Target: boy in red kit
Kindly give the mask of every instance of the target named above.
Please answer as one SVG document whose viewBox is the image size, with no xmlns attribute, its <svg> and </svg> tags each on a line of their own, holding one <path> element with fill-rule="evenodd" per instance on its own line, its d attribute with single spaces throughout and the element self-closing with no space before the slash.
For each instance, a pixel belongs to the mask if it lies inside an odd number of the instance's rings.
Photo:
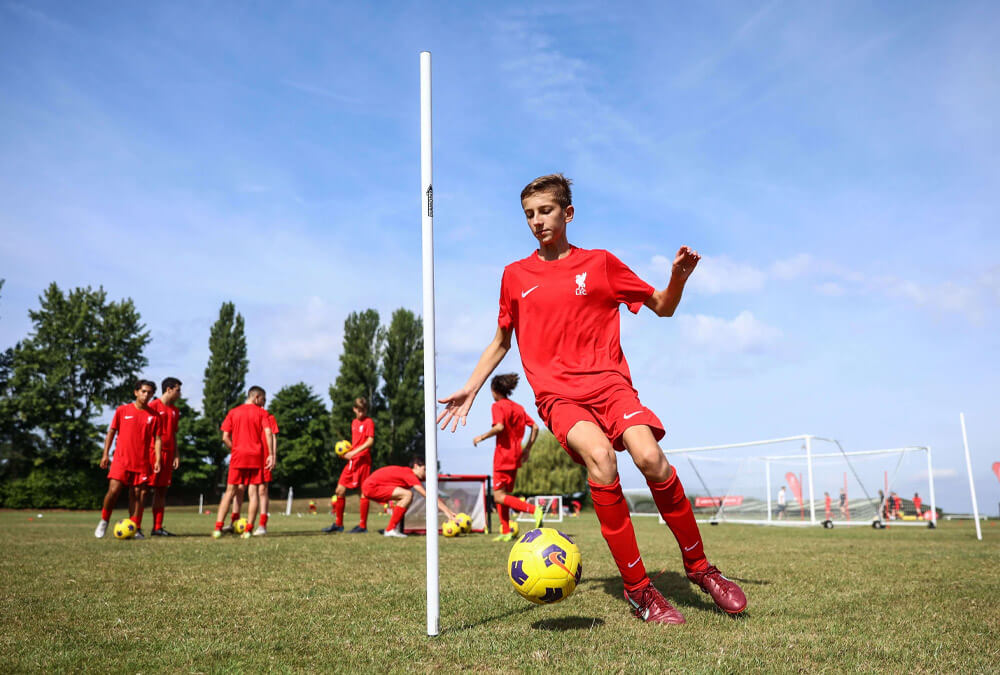
<svg viewBox="0 0 1000 675">
<path fill-rule="evenodd" d="M 341 475 L 335 491 L 336 500 L 334 504 L 335 520 L 329 527 L 322 529 L 325 533 L 343 532 L 343 518 L 345 506 L 345 497 L 348 490 L 360 489 L 370 474 L 372 461 L 370 451 L 374 442 L 374 421 L 367 416 L 368 404 L 367 399 L 360 397 L 355 400 L 353 407 L 355 418 L 352 422 L 351 450 L 342 457 L 349 461 Z M 360 496 L 360 523 L 349 532 L 354 533 L 366 533 L 369 507 L 369 499 L 362 490 Z"/>
<path fill-rule="evenodd" d="M 509 509 L 534 515 L 536 528 L 540 526 L 544 511 L 540 506 L 533 506 L 527 502 L 507 493 L 513 489 L 518 467 L 526 460 L 537 437 L 538 429 L 523 407 L 509 399 L 509 395 L 517 385 L 519 378 L 516 373 L 495 376 L 491 382 L 491 391 L 494 401 L 491 411 L 493 425 L 489 431 L 473 438 L 474 446 L 495 435 L 497 439 L 493 462 L 494 499 L 501 525 L 501 534 L 493 540 L 508 542 L 513 539 L 509 522 Z M 531 428 L 530 436 L 523 450 L 521 443 L 526 425 Z"/>
<path fill-rule="evenodd" d="M 244 492 L 250 486 L 250 494 L 248 514 L 249 528 L 242 536 L 249 539 L 257 515 L 259 494 L 257 487 L 263 480 L 263 470 L 272 468 L 270 454 L 265 452 L 265 443 L 270 444 L 271 432 L 267 413 L 263 407 L 267 396 L 261 387 L 254 386 L 249 389 L 245 403 L 230 410 L 222 424 L 223 442 L 231 451 L 227 487 L 219 506 L 218 517 L 212 537 L 217 538 L 222 536 L 223 520 L 229 509 L 230 503 L 236 494 Z"/>
<path fill-rule="evenodd" d="M 582 250 L 569 244 L 565 229 L 574 216 L 569 180 L 559 174 L 537 178 L 522 191 L 521 202 L 529 226 L 540 247 L 528 257 L 507 266 L 502 278 L 497 332 L 463 388 L 439 402 L 447 405 L 437 419 L 443 426 L 463 424 L 479 390 L 510 348 L 512 334 L 516 334 L 524 371 L 534 391 L 539 414 L 572 458 L 586 467 L 593 503 L 603 534 L 624 581 L 626 598 L 638 619 L 658 623 L 684 623 L 684 618 L 651 583 L 644 567 L 618 476 L 616 451 L 627 451 L 645 477 L 660 514 L 678 541 L 687 577 L 711 596 L 717 605 L 729 613 L 743 612 L 747 601 L 741 589 L 707 561 L 693 511 L 676 474 L 657 443 L 666 434 L 659 418 L 639 401 L 620 344 L 620 304 L 624 304 L 635 314 L 645 305 L 659 316 L 672 316 L 680 301 L 685 283 L 701 257 L 687 246 L 680 248 L 673 262 L 669 286 L 660 292 L 637 277 L 628 267 L 606 250 Z"/>
<path fill-rule="evenodd" d="M 107 433 L 100 465 L 101 469 L 108 469 L 109 488 L 103 501 L 101 520 L 95 530 L 95 537 L 101 538 L 105 535 L 112 511 L 122 490 L 128 486 L 129 510 L 130 517 L 140 528 L 142 512 L 141 492 L 143 483 L 151 470 L 155 474 L 161 470 L 161 445 L 158 416 L 149 410 L 148 403 L 155 391 L 155 384 L 147 380 L 138 380 L 134 388 L 135 402 L 117 407 Z M 113 460 L 109 461 L 109 452 L 116 435 L 118 436 Z M 144 539 L 142 532 L 138 529 L 134 538 Z M 148 451 L 149 447 L 153 447 L 152 466 Z"/>
<path fill-rule="evenodd" d="M 402 538 L 407 536 L 398 527 L 412 499 L 412 491 L 416 491 L 426 499 L 426 493 L 421 483 L 426 478 L 426 469 L 424 459 L 414 455 L 408 466 L 386 466 L 374 472 L 363 482 L 362 493 L 369 499 L 392 504 L 392 513 L 389 523 L 385 529 L 380 531 L 384 536 Z M 438 507 L 450 521 L 455 518 L 455 513 L 449 509 L 442 499 L 438 498 Z"/>
<path fill-rule="evenodd" d="M 154 398 L 149 404 L 149 410 L 158 416 L 161 442 L 161 471 L 150 475 L 146 485 L 143 489 L 142 500 L 145 504 L 145 495 L 151 490 L 153 494 L 152 510 L 154 517 L 154 526 L 150 536 L 174 536 L 163 528 L 163 522 L 167 489 L 171 483 L 173 470 L 179 467 L 179 458 L 176 453 L 176 436 L 179 420 L 179 410 L 173 405 L 181 396 L 181 381 L 173 377 L 167 377 L 162 382 L 162 395 L 158 398 Z M 153 449 L 151 448 L 151 464 L 153 460 Z"/>
<path fill-rule="evenodd" d="M 825 500 L 824 499 L 825 511 L 825 520 L 831 520 L 832 516 L 832 509 L 831 511 L 832 503 L 831 497 L 828 492 L 824 492 Z"/>
<path fill-rule="evenodd" d="M 922 501 L 918 493 L 915 493 L 913 499 L 913 505 L 915 509 L 918 520 L 922 515 Z"/>
</svg>

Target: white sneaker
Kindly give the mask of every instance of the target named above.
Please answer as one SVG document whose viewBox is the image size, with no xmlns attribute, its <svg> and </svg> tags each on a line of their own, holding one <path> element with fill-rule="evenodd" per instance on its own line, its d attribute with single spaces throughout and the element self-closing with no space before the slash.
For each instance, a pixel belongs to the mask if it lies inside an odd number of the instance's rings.
<svg viewBox="0 0 1000 675">
<path fill-rule="evenodd" d="M 258 525 L 254 531 L 253 532 L 253 536 L 261 536 L 266 535 L 266 528 Z"/>
<path fill-rule="evenodd" d="M 144 534 L 140 528 L 133 536 L 133 539 L 138 540 L 143 540 L 146 538 Z"/>
<path fill-rule="evenodd" d="M 385 530 L 382 536 L 389 537 L 402 538 L 406 538 L 408 535 L 396 529 L 390 530 Z"/>
<path fill-rule="evenodd" d="M 103 538 L 105 535 L 108 527 L 109 521 L 105 520 L 101 520 L 95 530 L 94 535 L 97 538 Z"/>
</svg>

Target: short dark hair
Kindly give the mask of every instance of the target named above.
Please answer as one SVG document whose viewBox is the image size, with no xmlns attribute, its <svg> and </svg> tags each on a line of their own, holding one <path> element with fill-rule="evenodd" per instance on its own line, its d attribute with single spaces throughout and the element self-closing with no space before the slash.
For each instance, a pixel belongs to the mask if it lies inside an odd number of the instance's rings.
<svg viewBox="0 0 1000 675">
<path fill-rule="evenodd" d="M 364 397 L 359 397 L 354 400 L 354 402 L 351 409 L 357 409 L 361 410 L 363 414 L 367 414 L 369 405 L 368 400 Z"/>
<path fill-rule="evenodd" d="M 155 394 L 156 388 L 156 384 L 150 380 L 144 379 L 139 379 L 135 381 L 134 391 L 138 391 L 145 386 L 150 386 Z"/>
<path fill-rule="evenodd" d="M 254 385 L 249 388 L 247 394 L 248 398 L 257 394 L 263 395 L 267 396 L 265 391 L 261 386 Z"/>
<path fill-rule="evenodd" d="M 425 460 L 423 456 L 414 454 L 410 458 L 408 464 L 411 467 L 422 466 L 426 466 Z"/>
<path fill-rule="evenodd" d="M 182 382 L 178 379 L 174 377 L 167 377 L 162 381 L 161 386 L 161 390 L 165 392 L 166 390 L 174 388 L 182 385 Z"/>
<path fill-rule="evenodd" d="M 491 381 L 491 389 L 504 397 L 509 397 L 510 393 L 515 389 L 519 381 L 519 376 L 515 373 L 508 373 L 494 376 Z"/>
<path fill-rule="evenodd" d="M 571 187 L 572 181 L 560 173 L 556 173 L 538 177 L 528 184 L 521 192 L 521 199 L 522 203 L 528 196 L 543 192 L 551 192 L 557 201 L 564 209 L 572 204 L 572 196 Z"/>
</svg>

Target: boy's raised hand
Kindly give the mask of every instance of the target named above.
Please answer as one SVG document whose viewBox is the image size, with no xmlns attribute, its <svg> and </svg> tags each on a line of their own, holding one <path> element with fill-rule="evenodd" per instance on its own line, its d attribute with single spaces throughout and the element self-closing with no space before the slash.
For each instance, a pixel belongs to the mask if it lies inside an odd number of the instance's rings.
<svg viewBox="0 0 1000 675">
<path fill-rule="evenodd" d="M 462 388 L 448 397 L 439 399 L 439 403 L 445 404 L 445 408 L 438 416 L 436 421 L 441 424 L 440 429 L 444 431 L 450 422 L 452 425 L 451 431 L 455 432 L 460 421 L 463 426 L 465 426 L 468 413 L 476 396 L 476 392 L 468 388 Z"/>
<path fill-rule="evenodd" d="M 687 246 L 681 246 L 676 255 L 672 267 L 672 277 L 685 282 L 697 265 L 701 257 L 695 250 Z"/>
</svg>

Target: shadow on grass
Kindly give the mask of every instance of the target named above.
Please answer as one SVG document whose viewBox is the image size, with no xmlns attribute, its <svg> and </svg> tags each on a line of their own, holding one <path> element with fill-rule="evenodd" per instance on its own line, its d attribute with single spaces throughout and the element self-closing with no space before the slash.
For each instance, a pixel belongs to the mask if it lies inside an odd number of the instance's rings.
<svg viewBox="0 0 1000 675">
<path fill-rule="evenodd" d="M 545 619 L 534 622 L 531 626 L 535 630 L 558 631 L 583 630 L 590 630 L 596 627 L 600 627 L 605 623 L 603 619 L 593 617 L 573 616 L 571 617 L 563 617 L 555 619 Z"/>
<path fill-rule="evenodd" d="M 502 620 L 514 616 L 523 614 L 532 611 L 537 608 L 534 604 L 529 606 L 512 609 L 502 613 L 487 617 L 475 622 L 469 623 L 464 623 L 460 626 L 443 628 L 440 634 L 456 633 L 476 628 L 486 624 Z"/>
</svg>

